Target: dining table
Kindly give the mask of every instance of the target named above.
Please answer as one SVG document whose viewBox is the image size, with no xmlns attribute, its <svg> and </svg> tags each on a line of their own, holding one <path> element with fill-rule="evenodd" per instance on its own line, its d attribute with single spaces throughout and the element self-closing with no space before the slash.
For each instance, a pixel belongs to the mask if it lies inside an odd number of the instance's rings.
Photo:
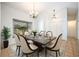
<svg viewBox="0 0 79 59">
<path fill-rule="evenodd" d="M 28 35 L 30 36 L 26 36 L 26 39 L 32 40 L 34 42 L 32 43 L 39 47 L 39 52 L 43 50 L 46 52 L 44 53 L 46 58 L 47 55 L 46 50 L 47 43 L 48 44 L 55 39 L 56 39 L 56 37 L 52 37 L 44 36 L 38 36 Z"/>
</svg>

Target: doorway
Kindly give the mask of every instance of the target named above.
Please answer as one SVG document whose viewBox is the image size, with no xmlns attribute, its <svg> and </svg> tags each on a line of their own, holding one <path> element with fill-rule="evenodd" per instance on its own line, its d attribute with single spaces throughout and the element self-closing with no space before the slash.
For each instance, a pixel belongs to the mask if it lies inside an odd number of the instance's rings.
<svg viewBox="0 0 79 59">
<path fill-rule="evenodd" d="M 67 30 L 68 35 L 67 36 L 68 38 L 77 39 L 77 18 L 78 14 L 77 16 L 77 10 L 72 8 L 68 9 L 67 10 L 67 17 L 68 21 L 67 19 L 68 23 L 67 26 L 68 24 L 68 32 Z"/>
<path fill-rule="evenodd" d="M 68 46 L 72 48 L 68 48 L 68 52 L 71 52 L 71 54 L 69 55 L 74 56 L 78 56 L 78 44 L 77 40 L 78 42 L 77 37 L 77 21 L 78 17 L 77 19 L 78 16 L 77 11 L 78 13 L 77 9 L 76 9 L 70 8 L 72 9 L 68 9 L 67 11 L 67 15 L 68 19 L 67 17 L 68 21 L 67 19 L 68 23 L 67 26 L 68 24 L 68 29 L 67 34 L 68 32 L 67 37 L 67 42 L 69 45 Z"/>
</svg>

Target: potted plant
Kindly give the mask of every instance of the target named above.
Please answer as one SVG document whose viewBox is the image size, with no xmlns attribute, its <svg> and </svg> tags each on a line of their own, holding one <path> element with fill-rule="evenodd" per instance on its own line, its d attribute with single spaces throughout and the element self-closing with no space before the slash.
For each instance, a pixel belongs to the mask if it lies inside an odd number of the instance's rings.
<svg viewBox="0 0 79 59">
<path fill-rule="evenodd" d="M 4 39 L 3 42 L 4 48 L 7 48 L 9 43 L 8 39 L 10 38 L 10 32 L 9 28 L 8 28 L 4 26 L 4 27 L 1 34 L 2 34 L 2 39 Z"/>
</svg>

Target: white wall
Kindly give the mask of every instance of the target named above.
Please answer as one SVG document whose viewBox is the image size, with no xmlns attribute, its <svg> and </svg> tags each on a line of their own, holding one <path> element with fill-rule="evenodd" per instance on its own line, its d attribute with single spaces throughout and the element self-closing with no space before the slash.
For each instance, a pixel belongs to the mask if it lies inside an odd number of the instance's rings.
<svg viewBox="0 0 79 59">
<path fill-rule="evenodd" d="M 58 17 L 56 19 L 52 19 L 53 14 L 51 13 L 54 11 L 52 11 L 54 7 L 54 5 L 53 7 L 50 3 L 49 5 L 45 5 L 47 6 L 45 10 L 43 11 L 41 15 L 40 14 L 36 22 L 37 23 L 36 28 L 38 31 L 44 30 L 45 31 L 52 31 L 54 36 L 57 36 L 61 33 L 63 33 L 63 39 L 66 40 L 67 40 L 67 8 L 61 7 L 57 7 L 56 5 L 56 11 L 59 11 L 59 12 L 56 13 L 56 17 Z M 62 11 L 60 11 L 60 10 L 61 10 Z"/>
<path fill-rule="evenodd" d="M 13 27 L 12 20 L 13 18 L 21 20 L 30 21 L 34 22 L 33 25 L 33 29 L 37 30 L 38 31 L 45 30 L 46 31 L 51 30 L 52 31 L 54 36 L 57 36 L 61 33 L 63 33 L 63 39 L 66 40 L 67 40 L 67 8 L 63 7 L 62 6 L 64 5 L 61 4 L 54 6 L 56 5 L 52 5 L 52 2 L 50 5 L 49 3 L 44 7 L 47 9 L 45 9 L 40 13 L 36 19 L 33 19 L 36 21 L 34 21 L 31 19 L 30 19 L 28 14 L 24 12 L 22 12 L 18 10 L 4 4 L 2 4 L 2 9 L 1 7 L 2 11 L 1 13 L 2 17 L 2 29 L 4 25 L 5 26 L 9 26 L 7 27 L 11 28 L 11 34 L 13 34 Z M 52 12 L 53 8 L 55 8 L 57 12 L 56 14 L 57 18 L 56 19 L 52 19 L 53 13 L 52 15 L 53 10 Z M 10 44 L 13 43 L 12 38 L 10 38 Z M 60 6 L 58 5 L 62 5 Z"/>
<path fill-rule="evenodd" d="M 71 20 L 73 21 L 68 21 L 68 37 L 71 37 L 76 38 L 76 20 Z"/>
<path fill-rule="evenodd" d="M 33 20 L 28 17 L 30 16 L 26 14 L 26 13 L 19 10 L 11 7 L 2 3 L 1 8 L 2 12 L 1 10 L 1 16 L 2 14 L 1 19 L 1 24 L 2 22 L 1 26 L 2 24 L 1 28 L 3 28 L 3 26 L 9 27 L 11 31 L 11 36 L 12 34 L 13 36 L 13 20 L 12 22 L 13 18 L 20 20 L 28 21 L 33 22 L 35 22 Z M 9 39 L 9 43 L 12 44 L 14 43 L 14 39 L 12 37 L 12 35 L 11 38 Z M 34 26 L 33 25 L 33 27 L 34 27 Z"/>
<path fill-rule="evenodd" d="M 79 38 L 79 2 L 78 4 L 78 40 Z"/>
<path fill-rule="evenodd" d="M 1 55 L 1 2 L 0 4 L 0 57 Z"/>
</svg>

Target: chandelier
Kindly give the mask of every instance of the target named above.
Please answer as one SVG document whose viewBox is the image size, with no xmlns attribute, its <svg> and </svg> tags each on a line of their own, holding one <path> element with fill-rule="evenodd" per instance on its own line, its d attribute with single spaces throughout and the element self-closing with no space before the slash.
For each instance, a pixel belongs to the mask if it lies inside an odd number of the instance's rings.
<svg viewBox="0 0 79 59">
<path fill-rule="evenodd" d="M 38 14 L 38 10 L 36 8 L 35 3 L 33 3 L 32 8 L 30 15 L 30 17 L 34 19 L 37 18 Z"/>
</svg>

